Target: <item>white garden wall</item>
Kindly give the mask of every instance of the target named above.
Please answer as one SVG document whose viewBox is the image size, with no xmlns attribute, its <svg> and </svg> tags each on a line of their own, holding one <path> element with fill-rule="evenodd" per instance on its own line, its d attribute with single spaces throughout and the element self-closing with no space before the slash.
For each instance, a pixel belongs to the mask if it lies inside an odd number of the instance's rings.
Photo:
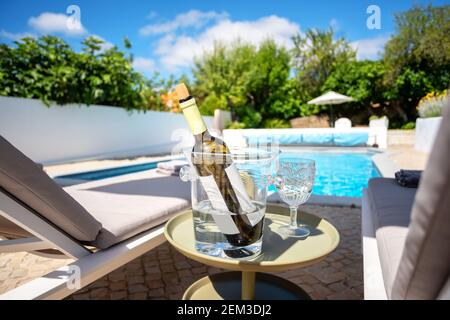
<svg viewBox="0 0 450 320">
<path fill-rule="evenodd" d="M 0 97 L 0 134 L 28 156 L 35 161 L 45 164 L 61 163 L 87 159 L 100 159 L 116 157 L 135 156 L 160 153 L 169 153 L 180 139 L 180 130 L 175 135 L 177 139 L 172 139 L 173 133 L 178 129 L 185 129 L 186 133 L 190 136 L 186 122 L 183 115 L 166 112 L 147 111 L 146 113 L 140 112 L 129 112 L 121 108 L 95 105 L 88 106 L 71 104 L 62 106 L 56 105 L 48 107 L 38 100 L 7 97 Z M 204 117 L 209 127 L 212 123 L 212 117 Z"/>
<path fill-rule="evenodd" d="M 431 150 L 438 130 L 442 119 L 442 117 L 434 117 L 432 118 L 419 118 L 416 120 L 415 137 L 415 149 L 420 151 L 429 153 Z"/>
</svg>

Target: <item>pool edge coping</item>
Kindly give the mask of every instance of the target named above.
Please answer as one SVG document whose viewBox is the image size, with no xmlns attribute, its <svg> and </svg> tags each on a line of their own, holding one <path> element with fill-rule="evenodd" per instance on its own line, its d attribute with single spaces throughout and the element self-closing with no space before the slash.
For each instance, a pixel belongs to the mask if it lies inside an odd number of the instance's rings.
<svg viewBox="0 0 450 320">
<path fill-rule="evenodd" d="M 382 153 L 376 154 L 372 157 L 372 161 L 374 165 L 379 172 L 382 178 L 395 178 L 395 174 L 399 169 L 398 165 L 391 159 L 390 160 L 389 155 L 386 151 Z"/>
</svg>

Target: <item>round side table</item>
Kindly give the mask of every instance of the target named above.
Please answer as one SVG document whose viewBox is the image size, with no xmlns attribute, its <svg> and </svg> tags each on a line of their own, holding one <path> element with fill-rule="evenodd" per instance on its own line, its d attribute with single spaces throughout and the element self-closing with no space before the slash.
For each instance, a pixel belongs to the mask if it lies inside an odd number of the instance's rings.
<svg viewBox="0 0 450 320">
<path fill-rule="evenodd" d="M 188 211 L 175 216 L 166 223 L 164 232 L 168 242 L 186 257 L 210 266 L 239 272 L 226 272 L 204 277 L 190 286 L 183 295 L 183 300 L 210 299 L 240 299 L 246 300 L 257 299 L 309 299 L 308 295 L 299 287 L 287 280 L 264 272 L 278 272 L 308 266 L 318 262 L 323 259 L 336 248 L 339 242 L 339 234 L 335 227 L 324 219 L 302 212 L 299 216 L 299 222 L 309 225 L 312 233 L 307 239 L 285 238 L 278 232 L 278 228 L 289 223 L 289 214 L 287 209 L 279 206 L 268 206 L 265 217 L 262 254 L 252 260 L 236 260 L 209 256 L 198 252 L 195 248 L 195 242 L 192 211 Z"/>
</svg>

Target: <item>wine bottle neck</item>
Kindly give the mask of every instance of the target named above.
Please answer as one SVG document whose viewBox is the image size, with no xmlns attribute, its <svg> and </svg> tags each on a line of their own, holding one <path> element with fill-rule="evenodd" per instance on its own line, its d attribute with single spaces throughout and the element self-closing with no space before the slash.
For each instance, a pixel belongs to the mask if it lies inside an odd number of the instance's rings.
<svg viewBox="0 0 450 320">
<path fill-rule="evenodd" d="M 180 101 L 180 106 L 191 130 L 194 136 L 200 135 L 206 131 L 207 131 L 206 125 L 201 115 L 197 106 L 194 97 L 185 101 Z"/>
</svg>

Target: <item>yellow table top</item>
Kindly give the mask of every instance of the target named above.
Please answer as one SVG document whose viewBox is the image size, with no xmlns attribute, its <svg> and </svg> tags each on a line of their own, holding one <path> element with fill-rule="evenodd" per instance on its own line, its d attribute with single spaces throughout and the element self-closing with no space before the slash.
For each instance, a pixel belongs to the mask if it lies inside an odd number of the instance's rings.
<svg viewBox="0 0 450 320">
<path fill-rule="evenodd" d="M 295 268 L 308 266 L 321 260 L 334 250 L 339 242 L 339 234 L 333 225 L 324 219 L 304 212 L 299 213 L 299 222 L 307 224 L 310 228 L 312 234 L 304 240 L 293 238 L 283 238 L 278 231 L 279 227 L 289 223 L 288 209 L 276 206 L 267 207 L 265 218 L 262 249 L 262 254 L 252 260 L 238 260 L 214 257 L 200 253 L 195 248 L 195 242 L 192 211 L 188 211 L 175 216 L 166 223 L 164 232 L 167 239 L 174 247 L 184 255 L 192 259 L 207 265 L 230 270 L 260 272 L 268 272 L 283 271 Z"/>
</svg>

